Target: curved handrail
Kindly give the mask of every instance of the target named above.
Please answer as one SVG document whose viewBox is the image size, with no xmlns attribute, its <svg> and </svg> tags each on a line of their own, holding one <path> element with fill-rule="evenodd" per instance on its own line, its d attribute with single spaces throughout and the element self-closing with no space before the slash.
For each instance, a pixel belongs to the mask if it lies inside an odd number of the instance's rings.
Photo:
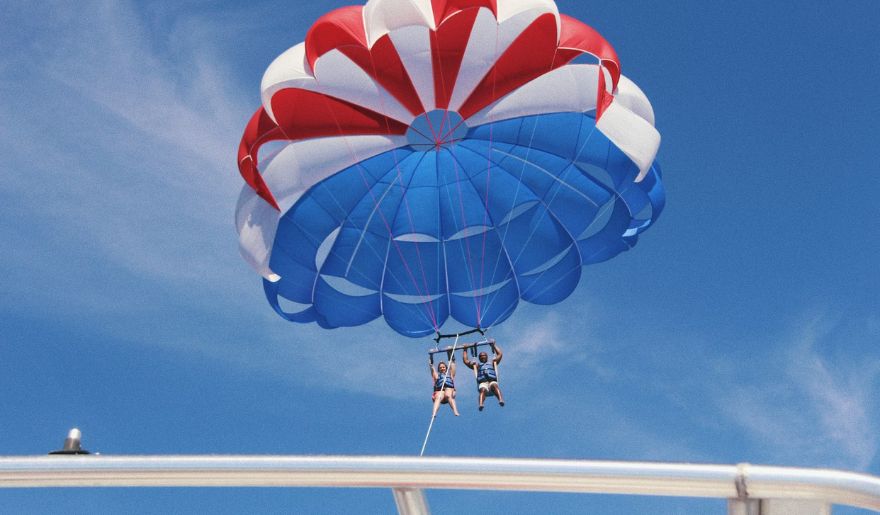
<svg viewBox="0 0 880 515">
<path fill-rule="evenodd" d="M 748 464 L 732 465 L 499 458 L 360 456 L 74 456 L 0 457 L 0 487 L 197 487 L 212 486 L 359 487 L 403 489 L 445 489 L 506 490 L 695 497 L 811 500 L 880 511 L 880 478 L 864 474 L 835 470 L 761 466 Z"/>
</svg>

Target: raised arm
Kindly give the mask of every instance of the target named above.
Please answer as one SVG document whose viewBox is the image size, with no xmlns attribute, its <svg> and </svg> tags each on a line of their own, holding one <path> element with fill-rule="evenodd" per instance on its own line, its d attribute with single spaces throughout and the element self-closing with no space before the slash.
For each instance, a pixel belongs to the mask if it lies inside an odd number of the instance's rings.
<svg viewBox="0 0 880 515">
<path fill-rule="evenodd" d="M 455 378 L 455 365 L 456 367 L 454 351 L 450 348 L 447 352 L 448 363 L 447 367 L 450 377 Z"/>
<path fill-rule="evenodd" d="M 497 364 L 502 360 L 503 355 L 500 346 L 493 339 L 490 344 L 492 348 L 495 355 L 492 361 Z"/>
<path fill-rule="evenodd" d="M 431 372 L 432 380 L 435 381 L 438 379 L 438 374 L 434 367 L 433 362 L 433 360 L 429 360 L 428 365 Z"/>
<path fill-rule="evenodd" d="M 466 347 L 462 352 L 462 357 L 463 363 L 466 367 L 471 368 L 475 367 L 475 363 L 470 361 L 468 357 L 468 350 Z"/>
</svg>

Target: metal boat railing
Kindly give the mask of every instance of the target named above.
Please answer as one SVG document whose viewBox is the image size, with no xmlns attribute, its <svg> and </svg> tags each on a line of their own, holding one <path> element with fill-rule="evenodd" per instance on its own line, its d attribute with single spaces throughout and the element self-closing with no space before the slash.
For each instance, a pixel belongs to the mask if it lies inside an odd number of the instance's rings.
<svg viewBox="0 0 880 515">
<path fill-rule="evenodd" d="M 339 456 L 133 456 L 69 455 L 65 456 L 0 457 L 0 487 L 16 488 L 65 487 L 275 487 L 391 488 L 400 514 L 417 515 L 430 513 L 423 489 L 499 490 L 717 498 L 728 499 L 728 514 L 733 515 L 828 515 L 834 505 L 847 505 L 880 512 L 880 477 L 843 471 L 762 466 L 746 464 L 722 465 L 566 460 L 445 457 Z"/>
</svg>

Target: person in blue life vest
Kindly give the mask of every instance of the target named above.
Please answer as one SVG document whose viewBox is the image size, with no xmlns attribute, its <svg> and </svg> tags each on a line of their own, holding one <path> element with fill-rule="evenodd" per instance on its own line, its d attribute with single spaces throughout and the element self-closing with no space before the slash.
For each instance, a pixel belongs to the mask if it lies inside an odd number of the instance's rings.
<svg viewBox="0 0 880 515">
<path fill-rule="evenodd" d="M 468 367 L 475 371 L 478 385 L 479 397 L 479 404 L 478 408 L 481 412 L 484 408 L 484 402 L 487 395 L 494 394 L 496 397 L 500 406 L 503 407 L 505 404 L 498 382 L 498 376 L 496 365 L 502 360 L 502 352 L 500 348 L 494 341 L 489 341 L 493 352 L 493 358 L 490 362 L 486 352 L 480 352 L 478 356 L 478 362 L 469 361 L 466 349 L 463 353 L 463 363 Z"/>
<path fill-rule="evenodd" d="M 436 417 L 438 411 L 441 404 L 448 404 L 452 410 L 455 416 L 459 416 L 455 400 L 456 391 L 454 381 L 456 368 L 454 354 L 449 357 L 450 364 L 447 368 L 447 363 L 440 361 L 435 370 L 432 357 L 429 361 L 429 366 L 432 377 L 434 390 L 432 395 L 433 405 L 432 417 Z"/>
</svg>

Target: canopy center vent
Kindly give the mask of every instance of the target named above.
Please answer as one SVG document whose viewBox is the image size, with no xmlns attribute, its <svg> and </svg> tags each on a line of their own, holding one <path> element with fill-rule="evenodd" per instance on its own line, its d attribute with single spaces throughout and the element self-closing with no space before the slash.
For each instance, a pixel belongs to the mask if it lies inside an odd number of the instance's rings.
<svg viewBox="0 0 880 515">
<path fill-rule="evenodd" d="M 448 110 L 438 109 L 423 114 L 416 118 L 410 126 L 406 134 L 409 143 L 415 150 L 422 151 L 439 150 L 444 147 L 455 143 L 464 138 L 468 132 L 468 127 L 461 116 L 457 112 Z"/>
</svg>

